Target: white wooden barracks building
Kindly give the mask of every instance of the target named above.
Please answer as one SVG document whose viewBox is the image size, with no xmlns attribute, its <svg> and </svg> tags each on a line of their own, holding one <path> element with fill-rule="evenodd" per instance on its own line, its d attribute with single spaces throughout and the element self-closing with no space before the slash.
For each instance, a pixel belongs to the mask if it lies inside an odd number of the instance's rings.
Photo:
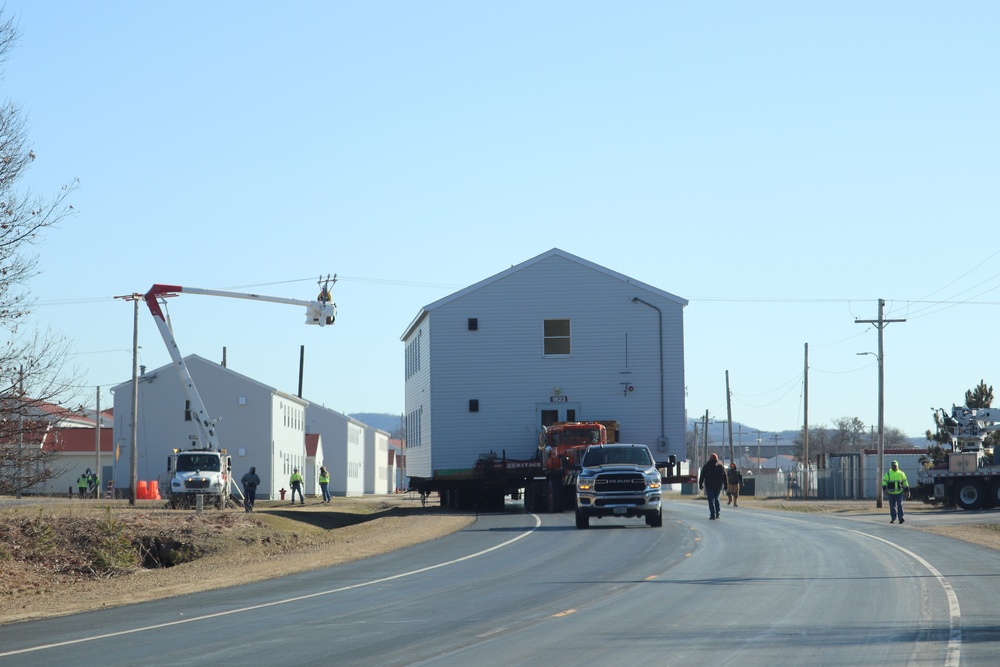
<svg viewBox="0 0 1000 667">
<path fill-rule="evenodd" d="M 511 458 L 530 458 L 537 446 L 540 427 L 559 421 L 586 420 L 619 420 L 621 441 L 648 444 L 659 461 L 671 454 L 683 461 L 685 450 L 685 418 L 683 316 L 686 300 L 559 249 L 553 249 L 423 307 L 402 335 L 405 351 L 406 474 L 411 477 L 431 478 L 435 470 L 470 469 L 480 454 L 493 451 Z"/>
</svg>

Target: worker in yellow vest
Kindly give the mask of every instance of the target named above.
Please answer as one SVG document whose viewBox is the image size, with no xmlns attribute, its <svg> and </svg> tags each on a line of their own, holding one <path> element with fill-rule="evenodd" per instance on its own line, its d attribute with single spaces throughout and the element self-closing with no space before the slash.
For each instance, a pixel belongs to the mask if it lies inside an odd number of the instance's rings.
<svg viewBox="0 0 1000 667">
<path fill-rule="evenodd" d="M 906 474 L 898 468 L 898 461 L 891 461 L 891 468 L 884 474 L 882 482 L 883 491 L 888 495 L 891 519 L 890 523 L 895 523 L 898 518 L 900 524 L 904 523 L 902 500 L 904 491 L 908 494 L 909 492 Z"/>
<path fill-rule="evenodd" d="M 84 475 L 80 475 L 78 478 L 77 483 L 79 498 L 84 498 L 87 490 L 88 484 L 87 477 Z"/>
<path fill-rule="evenodd" d="M 304 504 L 303 487 L 303 478 L 298 468 L 294 468 L 293 472 L 290 477 L 291 495 L 291 501 L 294 505 L 296 492 L 297 491 L 302 505 Z"/>
<path fill-rule="evenodd" d="M 329 503 L 331 499 L 329 488 L 330 475 L 325 466 L 321 466 L 319 471 L 318 480 L 322 493 L 323 499 L 323 503 Z"/>
</svg>

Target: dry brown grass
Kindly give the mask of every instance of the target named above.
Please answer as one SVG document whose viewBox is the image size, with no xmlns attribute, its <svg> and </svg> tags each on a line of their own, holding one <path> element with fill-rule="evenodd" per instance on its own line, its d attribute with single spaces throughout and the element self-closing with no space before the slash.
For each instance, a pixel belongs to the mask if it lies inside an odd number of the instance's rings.
<svg viewBox="0 0 1000 667">
<path fill-rule="evenodd" d="M 122 502 L 85 501 L 36 503 L 32 501 L 0 511 L 0 624 L 132 603 L 258 581 L 371 556 L 440 537 L 472 523 L 474 516 L 421 507 L 418 500 L 401 496 L 337 498 L 328 506 L 314 500 L 304 506 L 278 502 L 260 503 L 253 515 L 236 510 L 202 512 L 165 510 L 160 503 L 141 501 L 133 508 Z M 170 559 L 183 562 L 169 567 L 155 567 Z"/>
</svg>

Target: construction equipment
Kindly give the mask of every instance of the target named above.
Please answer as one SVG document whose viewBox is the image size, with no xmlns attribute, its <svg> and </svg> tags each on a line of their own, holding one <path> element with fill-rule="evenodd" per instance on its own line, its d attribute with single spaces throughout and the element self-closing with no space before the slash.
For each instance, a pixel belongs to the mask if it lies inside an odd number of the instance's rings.
<svg viewBox="0 0 1000 667">
<path fill-rule="evenodd" d="M 168 471 L 171 476 L 167 491 L 170 508 L 192 507 L 200 494 L 221 510 L 231 494 L 242 499 L 242 493 L 231 474 L 232 462 L 225 450 L 220 448 L 214 422 L 209 416 L 204 403 L 180 352 L 161 303 L 166 298 L 182 294 L 193 294 L 252 300 L 302 306 L 306 307 L 306 324 L 322 326 L 334 324 L 336 316 L 336 306 L 330 295 L 330 288 L 336 281 L 336 276 L 319 279 L 320 291 L 315 301 L 161 284 L 154 284 L 143 297 L 155 321 L 179 376 L 189 405 L 191 418 L 198 431 L 198 442 L 188 450 L 175 449 L 168 460 Z"/>
<path fill-rule="evenodd" d="M 1000 506 L 1000 466 L 995 465 L 993 448 L 986 444 L 986 435 L 1000 429 L 1000 408 L 970 408 L 963 406 L 953 406 L 950 412 L 940 409 L 943 424 L 951 436 L 951 451 L 947 453 L 945 461 L 920 471 L 914 492 L 925 500 L 940 502 L 967 510 Z"/>
</svg>

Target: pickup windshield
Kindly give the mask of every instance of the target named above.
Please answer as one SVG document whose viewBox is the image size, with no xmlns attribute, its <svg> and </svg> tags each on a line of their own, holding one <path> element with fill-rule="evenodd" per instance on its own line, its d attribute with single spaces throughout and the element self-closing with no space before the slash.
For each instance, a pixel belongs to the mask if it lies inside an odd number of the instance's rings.
<svg viewBox="0 0 1000 667">
<path fill-rule="evenodd" d="M 592 467 L 611 464 L 622 464 L 635 465 L 647 467 L 653 465 L 648 449 L 641 447 L 597 447 L 588 449 L 583 461 L 583 466 Z"/>
<path fill-rule="evenodd" d="M 178 455 L 177 464 L 177 472 L 208 471 L 220 472 L 220 457 L 216 456 L 201 454 Z"/>
</svg>

